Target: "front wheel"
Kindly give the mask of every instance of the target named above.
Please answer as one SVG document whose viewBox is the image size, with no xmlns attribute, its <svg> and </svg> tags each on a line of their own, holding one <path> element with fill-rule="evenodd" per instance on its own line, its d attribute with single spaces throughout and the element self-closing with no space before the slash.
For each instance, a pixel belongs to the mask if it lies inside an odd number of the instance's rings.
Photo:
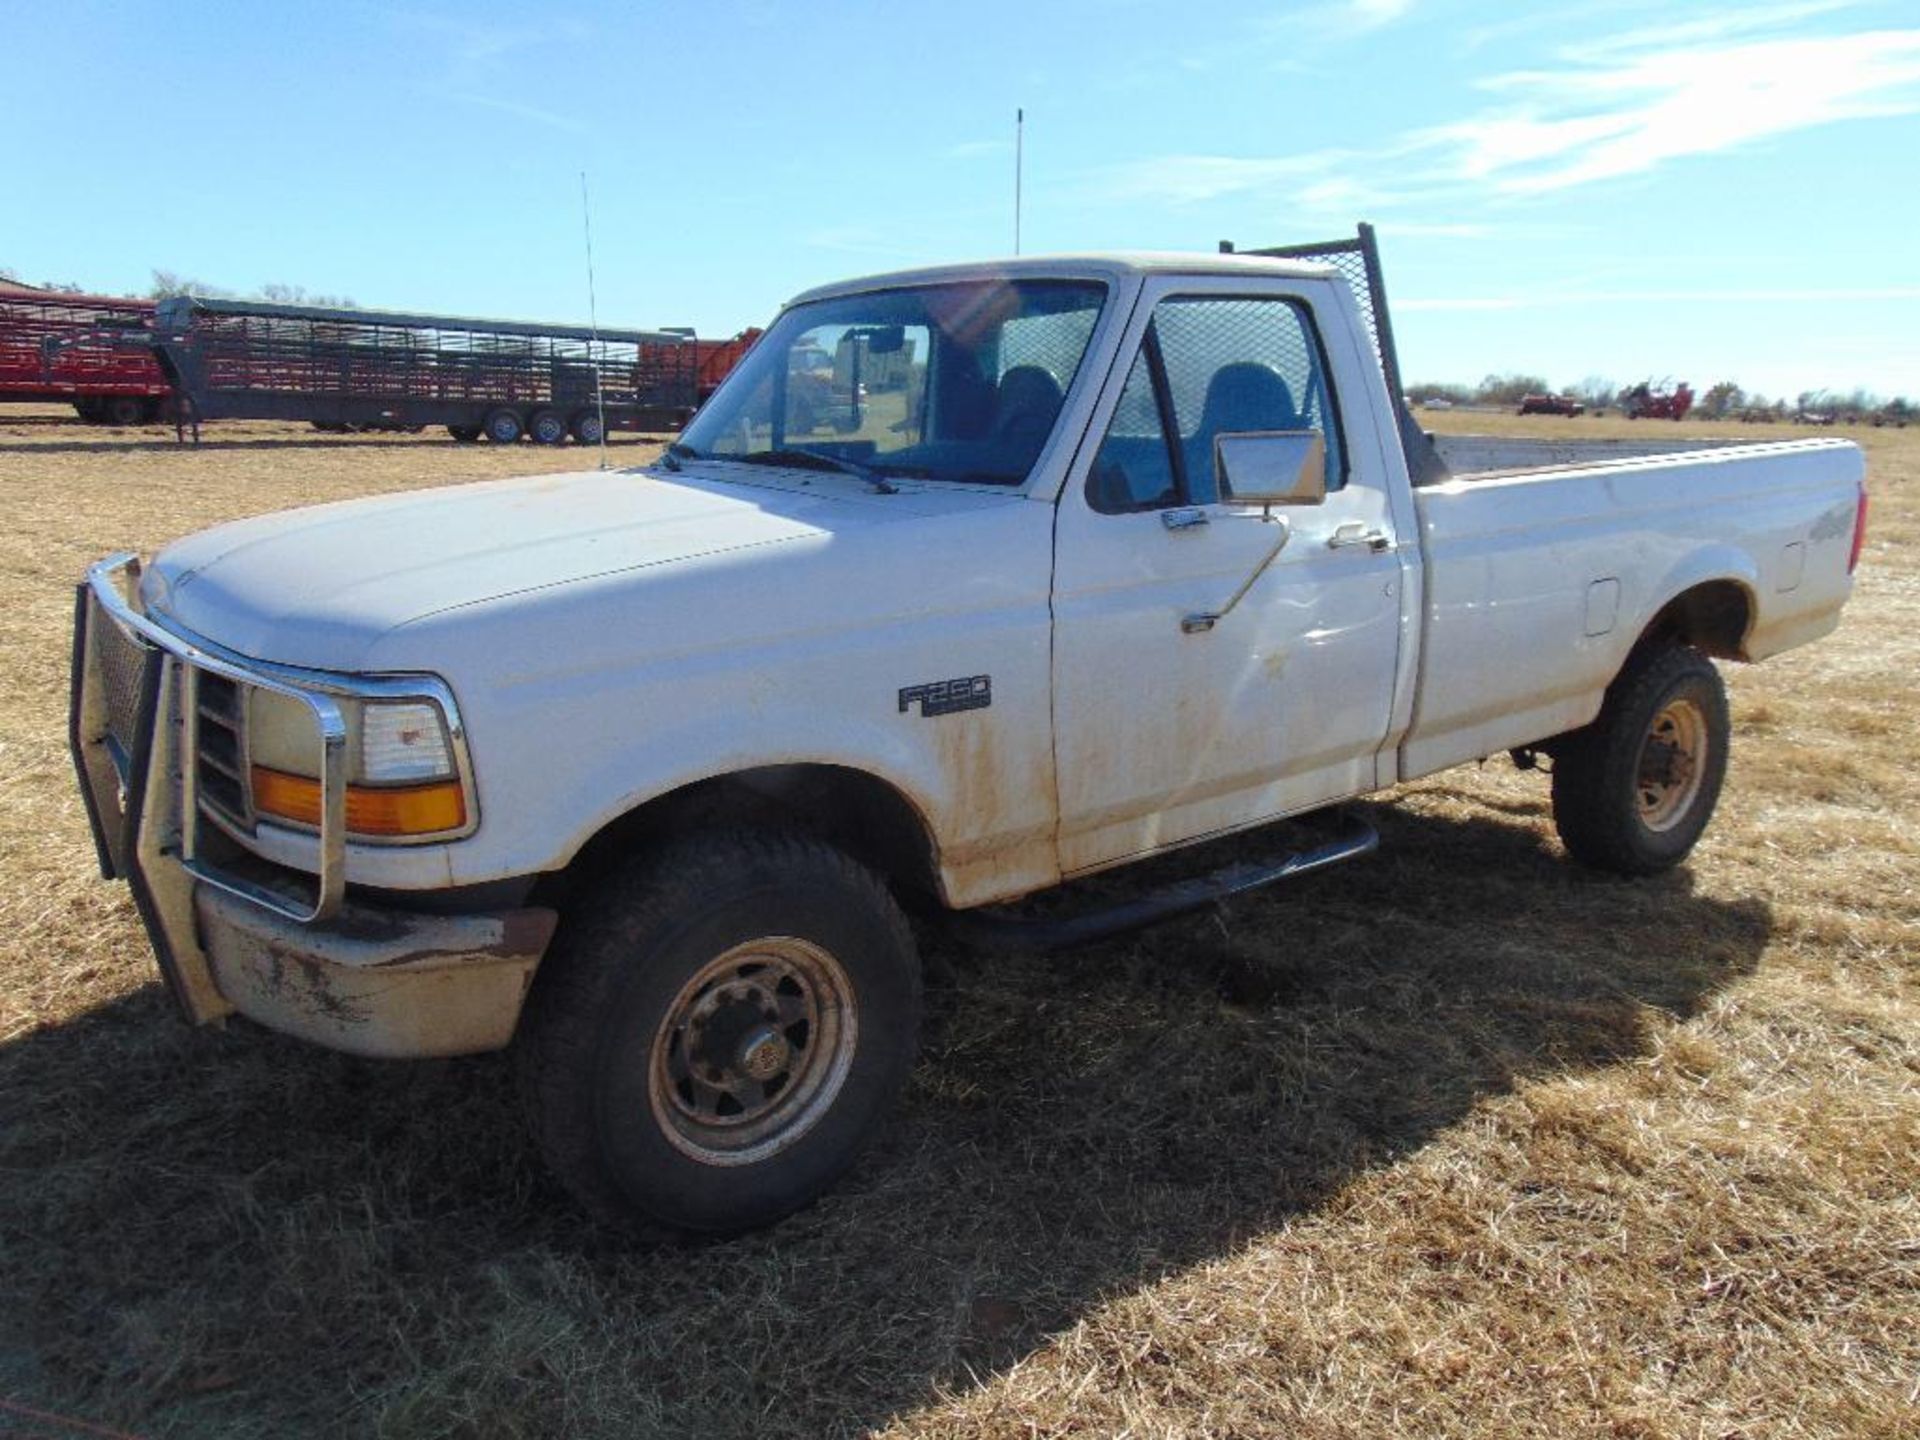
<svg viewBox="0 0 1920 1440">
<path fill-rule="evenodd" d="M 1723 682 L 1711 661 L 1693 649 L 1675 646 L 1654 652 L 1631 666 L 1615 681 L 1595 722 L 1561 742 L 1555 753 L 1551 792 L 1556 826 L 1569 852 L 1583 863 L 1629 875 L 1648 875 L 1673 867 L 1689 854 L 1710 820 L 1723 783 L 1730 740 L 1730 720 Z"/>
<path fill-rule="evenodd" d="M 803 836 L 721 832 L 692 838 L 613 874 L 563 927 L 534 987 L 516 1046 L 525 1103 L 544 1156 L 563 1183 L 596 1216 L 615 1225 L 724 1233 L 769 1223 L 812 1201 L 851 1164 L 904 1084 L 916 1050 L 920 1003 L 919 963 L 905 918 L 879 878 L 830 846 Z"/>
</svg>

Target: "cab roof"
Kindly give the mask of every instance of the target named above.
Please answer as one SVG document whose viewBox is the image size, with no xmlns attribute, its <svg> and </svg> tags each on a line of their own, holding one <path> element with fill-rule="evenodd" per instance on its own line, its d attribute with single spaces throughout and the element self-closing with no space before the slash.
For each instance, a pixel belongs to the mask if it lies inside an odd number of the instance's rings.
<svg viewBox="0 0 1920 1440">
<path fill-rule="evenodd" d="M 1005 258 L 910 269 L 865 276 L 812 288 L 794 297 L 790 304 L 880 289 L 896 289 L 915 285 L 988 280 L 1046 279 L 1087 279 L 1111 282 L 1131 277 L 1163 274 L 1327 278 L 1339 275 L 1336 267 L 1320 262 L 1278 259 L 1248 254 L 1193 252 L 1098 252 Z"/>
</svg>

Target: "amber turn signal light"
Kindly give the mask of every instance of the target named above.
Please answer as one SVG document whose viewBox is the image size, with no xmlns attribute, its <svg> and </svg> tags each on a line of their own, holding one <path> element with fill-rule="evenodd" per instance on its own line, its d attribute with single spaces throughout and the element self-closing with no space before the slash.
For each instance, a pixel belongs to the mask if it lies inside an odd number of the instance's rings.
<svg viewBox="0 0 1920 1440">
<path fill-rule="evenodd" d="M 346 828 L 350 834 L 381 837 L 430 835 L 462 829 L 466 822 L 464 795 L 457 779 L 420 785 L 383 788 L 348 786 L 346 793 Z M 256 765 L 251 770 L 254 809 L 262 815 L 318 828 L 321 820 L 322 793 L 319 781 Z"/>
</svg>

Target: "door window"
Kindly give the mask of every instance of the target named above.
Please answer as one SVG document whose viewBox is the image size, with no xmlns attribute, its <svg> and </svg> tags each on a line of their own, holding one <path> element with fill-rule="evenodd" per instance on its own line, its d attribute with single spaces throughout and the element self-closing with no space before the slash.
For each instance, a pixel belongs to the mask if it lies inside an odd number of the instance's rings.
<svg viewBox="0 0 1920 1440">
<path fill-rule="evenodd" d="M 1214 439 L 1220 433 L 1314 429 L 1325 441 L 1328 491 L 1338 490 L 1345 478 L 1345 453 L 1323 355 L 1307 309 L 1297 302 L 1280 299 L 1177 297 L 1159 303 L 1089 479 L 1089 501 L 1097 511 L 1112 512 L 1215 502 L 1223 497 L 1215 468 Z"/>
</svg>

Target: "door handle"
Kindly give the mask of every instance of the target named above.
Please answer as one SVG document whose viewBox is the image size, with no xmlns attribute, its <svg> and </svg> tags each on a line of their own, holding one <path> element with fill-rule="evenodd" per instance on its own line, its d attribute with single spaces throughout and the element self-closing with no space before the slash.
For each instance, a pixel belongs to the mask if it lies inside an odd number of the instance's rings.
<svg viewBox="0 0 1920 1440">
<path fill-rule="evenodd" d="M 1181 507 L 1160 512 L 1164 528 L 1172 533 L 1209 525 L 1208 513 L 1201 507 Z"/>
<path fill-rule="evenodd" d="M 1258 519 L 1277 528 L 1277 538 L 1253 571 L 1226 602 L 1216 610 L 1187 614 L 1180 622 L 1181 632 L 1187 634 L 1199 634 L 1211 631 L 1215 625 L 1236 607 L 1282 551 L 1290 538 L 1290 528 L 1285 518 L 1265 513 Z"/>
<path fill-rule="evenodd" d="M 1364 548 L 1370 553 L 1381 553 L 1390 548 L 1391 539 L 1383 530 L 1367 528 L 1364 522 L 1348 522 L 1337 527 L 1326 543 L 1329 549 L 1336 550 Z"/>
</svg>

